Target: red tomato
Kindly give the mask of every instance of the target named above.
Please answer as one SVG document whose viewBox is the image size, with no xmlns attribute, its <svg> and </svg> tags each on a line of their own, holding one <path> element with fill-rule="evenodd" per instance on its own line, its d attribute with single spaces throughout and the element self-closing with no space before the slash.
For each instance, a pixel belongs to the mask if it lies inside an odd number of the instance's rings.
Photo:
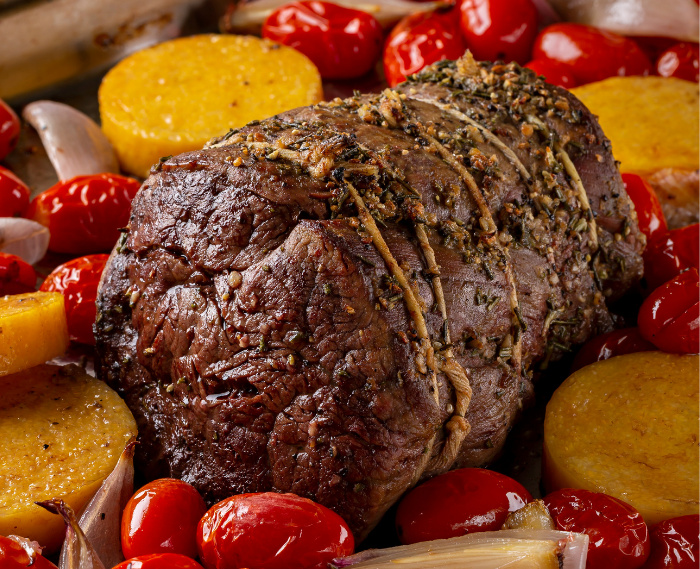
<svg viewBox="0 0 700 569">
<path fill-rule="evenodd" d="M 537 33 L 537 10 L 532 0 L 461 0 L 461 25 L 463 34 L 469 48 L 476 59 L 494 61 L 498 60 L 513 61 L 523 64 L 531 59 L 532 46 Z"/>
<path fill-rule="evenodd" d="M 513 479 L 494 471 L 477 468 L 465 468 L 451 471 L 427 481 L 405 495 L 399 505 L 396 515 L 396 525 L 398 536 L 402 543 L 409 544 L 437 539 L 443 539 L 475 532 L 499 530 L 509 513 L 519 509 L 533 499 L 526 489 Z"/>
<path fill-rule="evenodd" d="M 20 217 L 25 214 L 29 205 L 30 190 L 14 173 L 0 165 L 0 217 Z"/>
<path fill-rule="evenodd" d="M 442 10 L 412 14 L 402 19 L 391 32 L 385 44 L 383 60 L 386 79 L 392 87 L 404 81 L 406 77 L 421 70 L 426 66 L 442 59 L 457 59 L 463 55 L 466 49 L 459 27 L 457 8 Z"/>
<path fill-rule="evenodd" d="M 373 16 L 363 11 L 348 8 L 327 2 L 303 0 L 286 4 L 270 14 L 264 23 L 262 33 L 263 37 L 271 39 L 296 49 L 308 57 L 318 68 L 323 79 L 344 79 L 360 77 L 372 69 L 380 54 L 383 37 L 381 26 Z"/>
<path fill-rule="evenodd" d="M 660 350 L 673 353 L 698 353 L 700 345 L 700 280 L 698 270 L 693 267 L 652 292 L 650 296 L 643 302 L 638 315 L 638 323 L 640 331 L 643 337 L 654 344 Z"/>
<path fill-rule="evenodd" d="M 651 242 L 644 253 L 644 272 L 647 290 L 652 291 L 673 278 L 685 270 L 692 267 L 698 268 L 700 264 L 700 224 L 693 225 L 673 230 Z"/>
<path fill-rule="evenodd" d="M 525 67 L 533 70 L 538 75 L 542 75 L 548 83 L 568 89 L 570 89 L 576 86 L 571 70 L 568 66 L 552 60 L 532 60 Z"/>
<path fill-rule="evenodd" d="M 50 236 L 49 250 L 76 255 L 110 250 L 119 239 L 119 228 L 127 225 L 131 209 L 131 203 L 140 186 L 136 180 L 113 174 L 107 173 L 87 176 L 79 176 L 67 181 L 59 182 L 35 198 L 31 203 L 27 216 L 49 228 Z"/>
<path fill-rule="evenodd" d="M 36 286 L 37 276 L 32 266 L 27 263 L 20 258 L 14 255 L 0 252 L 0 296 L 26 293 L 36 291 Z"/>
<path fill-rule="evenodd" d="M 605 360 L 616 356 L 633 353 L 647 351 L 652 351 L 657 348 L 650 342 L 643 338 L 638 328 L 625 328 L 597 336 L 585 343 L 576 355 L 571 368 L 571 373 L 595 362 Z"/>
<path fill-rule="evenodd" d="M 29 567 L 33 569 L 56 569 L 56 566 L 41 555 L 35 555 L 33 559 L 22 546 L 14 540 L 7 537 L 0 536 L 0 568 L 5 569 L 17 569 Z"/>
<path fill-rule="evenodd" d="M 112 569 L 203 569 L 201 565 L 189 557 L 183 555 L 170 553 L 158 553 L 160 554 L 145 555 L 126 560 Z"/>
<path fill-rule="evenodd" d="M 656 63 L 656 70 L 658 74 L 663 77 L 674 77 L 696 82 L 700 81 L 700 55 L 697 43 L 678 43 L 662 53 Z"/>
<path fill-rule="evenodd" d="M 245 567 L 259 569 L 326 569 L 328 562 L 335 558 L 350 555 L 354 549 L 354 539 L 345 521 L 335 513 L 321 505 L 293 494 L 271 493 L 244 494 L 231 497 L 213 506 L 200 521 L 197 536 L 200 559 L 207 569 L 236 569 Z"/>
<path fill-rule="evenodd" d="M 145 485 L 132 496 L 124 510 L 121 523 L 121 543 L 124 556 L 128 558 L 160 553 L 175 553 L 193 558 L 197 557 L 196 531 L 197 525 L 207 509 L 203 499 L 194 487 L 184 481 L 168 478 L 153 481 Z"/>
<path fill-rule="evenodd" d="M 650 552 L 648 529 L 641 515 L 631 506 L 611 496 L 582 489 L 560 489 L 543 498 L 558 530 L 586 533 L 590 538 L 586 568 L 591 569 L 635 569 L 643 566 Z"/>
<path fill-rule="evenodd" d="M 18 117 L 10 107 L 0 98 L 0 160 L 4 159 L 15 147 L 19 138 L 20 130 L 20 122 Z"/>
<path fill-rule="evenodd" d="M 98 285 L 104 268 L 109 256 L 105 254 L 97 254 L 78 258 L 58 266 L 47 278 L 40 287 L 40 291 L 51 291 L 60 292 L 64 295 L 67 321 L 69 332 L 72 340 L 87 344 L 95 344 L 94 336 L 92 327 L 96 318 L 96 301 Z"/>
<path fill-rule="evenodd" d="M 669 519 L 650 527 L 651 553 L 644 569 L 697 569 L 700 561 L 700 515 L 696 514 Z"/>
<path fill-rule="evenodd" d="M 660 202 L 654 190 L 648 182 L 636 174 L 624 173 L 622 177 L 625 188 L 630 198 L 634 204 L 638 217 L 639 228 L 647 237 L 650 240 L 667 232 L 668 230 L 667 225 Z"/>
<path fill-rule="evenodd" d="M 614 76 L 647 75 L 651 72 L 652 66 L 650 61 L 636 43 L 632 40 L 607 31 L 580 24 L 568 23 L 557 23 L 543 29 L 535 40 L 532 59 L 557 61 L 569 67 L 577 85 L 581 85 Z"/>
</svg>

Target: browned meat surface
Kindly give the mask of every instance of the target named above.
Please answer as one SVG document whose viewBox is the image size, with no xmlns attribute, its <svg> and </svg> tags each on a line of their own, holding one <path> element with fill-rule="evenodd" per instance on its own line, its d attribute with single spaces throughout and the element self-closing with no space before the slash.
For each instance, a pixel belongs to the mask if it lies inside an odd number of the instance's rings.
<svg viewBox="0 0 700 569">
<path fill-rule="evenodd" d="M 485 465 L 496 456 L 521 409 L 533 398 L 532 375 L 574 345 L 611 327 L 606 301 L 617 298 L 641 276 L 643 240 L 605 136 L 588 110 L 569 93 L 546 84 L 515 65 L 479 64 L 467 60 L 440 63 L 393 91 L 297 109 L 227 134 L 207 149 L 170 158 L 155 167 L 134 202 L 130 223 L 110 260 L 100 289 L 96 329 L 99 374 L 123 395 L 139 422 L 138 461 L 148 476 L 176 476 L 194 484 L 210 503 L 235 493 L 270 490 L 296 493 L 317 500 L 341 514 L 361 539 L 385 511 L 414 482 L 456 466 Z"/>
</svg>

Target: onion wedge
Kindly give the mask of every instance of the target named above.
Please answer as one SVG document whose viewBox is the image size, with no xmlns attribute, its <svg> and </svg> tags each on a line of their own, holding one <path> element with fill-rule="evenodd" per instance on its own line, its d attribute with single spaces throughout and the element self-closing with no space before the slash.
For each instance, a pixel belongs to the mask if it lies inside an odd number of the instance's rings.
<svg viewBox="0 0 700 569">
<path fill-rule="evenodd" d="M 0 218 L 0 252 L 16 255 L 29 264 L 34 264 L 43 258 L 47 251 L 50 237 L 49 230 L 44 226 L 34 221 L 22 218 Z"/>
</svg>

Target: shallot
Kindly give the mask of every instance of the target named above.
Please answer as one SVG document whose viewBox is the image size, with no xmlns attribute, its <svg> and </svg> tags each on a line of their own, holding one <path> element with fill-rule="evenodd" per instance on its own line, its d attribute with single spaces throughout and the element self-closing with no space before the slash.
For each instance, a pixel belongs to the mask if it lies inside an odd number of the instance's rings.
<svg viewBox="0 0 700 569">
<path fill-rule="evenodd" d="M 0 252 L 16 255 L 29 264 L 34 264 L 43 258 L 47 251 L 50 238 L 49 229 L 30 219 L 14 218 L 0 218 Z"/>
</svg>

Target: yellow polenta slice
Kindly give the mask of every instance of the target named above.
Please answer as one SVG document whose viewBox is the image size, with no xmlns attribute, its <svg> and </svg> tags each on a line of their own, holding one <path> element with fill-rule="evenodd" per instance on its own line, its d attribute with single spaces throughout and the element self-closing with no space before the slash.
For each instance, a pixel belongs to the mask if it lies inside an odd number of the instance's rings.
<svg viewBox="0 0 700 569">
<path fill-rule="evenodd" d="M 121 398 L 103 382 L 87 375 L 77 366 L 41 365 L 0 379 L 0 535 L 16 534 L 35 540 L 52 551 L 56 551 L 62 542 L 65 531 L 64 520 L 38 506 L 34 502 L 60 497 L 77 512 L 83 508 L 115 466 L 127 442 L 136 435 L 136 425 L 133 416 Z"/>
<path fill-rule="evenodd" d="M 546 409 L 543 470 L 546 491 L 562 488 L 582 488 L 615 496 L 637 508 L 649 524 L 677 516 L 698 513 L 699 482 L 698 477 L 699 452 L 698 356 L 669 354 L 658 352 L 644 352 L 616 357 L 587 366 L 570 376 L 555 392 Z"/>
<path fill-rule="evenodd" d="M 106 74 L 99 91 L 99 104 L 103 130 L 115 149 L 123 169 L 138 176 L 146 176 L 151 166 L 163 157 L 201 148 L 211 138 L 254 120 L 263 119 L 286 110 L 319 102 L 323 95 L 320 75 L 311 61 L 298 51 L 267 40 L 254 37 L 212 34 L 187 37 L 165 42 L 127 57 Z"/>
</svg>

